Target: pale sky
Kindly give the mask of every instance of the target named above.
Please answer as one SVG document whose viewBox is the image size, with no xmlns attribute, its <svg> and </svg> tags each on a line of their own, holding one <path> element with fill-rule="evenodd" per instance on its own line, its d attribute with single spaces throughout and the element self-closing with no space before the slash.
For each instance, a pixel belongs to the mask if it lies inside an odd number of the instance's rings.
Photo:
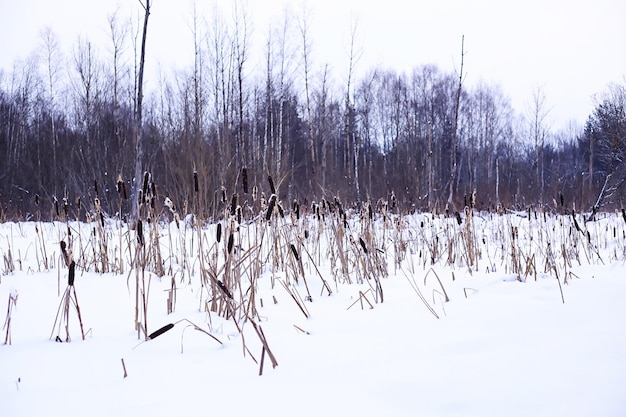
<svg viewBox="0 0 626 417">
<path fill-rule="evenodd" d="M 348 55 L 347 50 L 351 19 L 358 21 L 357 42 L 361 45 L 363 54 L 357 66 L 357 78 L 361 71 L 378 66 L 407 72 L 423 64 L 435 64 L 444 71 L 454 71 L 460 64 L 461 36 L 465 36 L 465 80 L 467 87 L 480 81 L 499 85 L 519 112 L 524 113 L 529 108 L 533 93 L 540 87 L 546 96 L 550 122 L 555 129 L 565 127 L 571 119 L 582 125 L 594 107 L 593 94 L 603 91 L 610 82 L 626 83 L 626 1 L 622 0 L 528 0 L 522 1 L 482 0 L 381 0 L 309 0 L 313 70 L 319 70 L 328 62 L 333 74 L 341 78 L 347 71 Z M 135 15 L 140 6 L 137 0 L 0 0 L 0 68 L 9 71 L 16 60 L 27 58 L 37 47 L 41 29 L 48 26 L 59 35 L 65 55 L 70 56 L 71 49 L 79 35 L 87 36 L 103 56 L 110 52 L 106 16 L 119 7 L 121 17 Z M 184 67 L 192 62 L 193 48 L 190 26 L 192 0 L 152 0 L 148 42 L 148 65 L 155 67 L 159 62 L 164 69 Z M 286 6 L 298 13 L 302 7 L 302 0 L 247 0 L 252 22 L 252 50 L 262 54 L 270 23 L 279 24 Z M 213 0 L 197 0 L 198 7 L 210 22 Z M 232 1 L 216 0 L 225 9 L 230 11 Z M 250 63 L 250 71 L 263 66 L 257 59 Z"/>
</svg>

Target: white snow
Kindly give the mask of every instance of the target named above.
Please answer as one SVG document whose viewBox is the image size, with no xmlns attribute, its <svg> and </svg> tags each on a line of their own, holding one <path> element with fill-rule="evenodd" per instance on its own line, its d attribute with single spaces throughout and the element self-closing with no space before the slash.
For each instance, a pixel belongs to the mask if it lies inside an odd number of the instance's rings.
<svg viewBox="0 0 626 417">
<path fill-rule="evenodd" d="M 10 251 L 16 269 L 10 273 L 6 262 L 0 265 L 0 312 L 6 315 L 12 298 L 17 300 L 10 311 L 11 344 L 0 345 L 0 416 L 189 416 L 193 415 L 354 416 L 626 416 L 626 224 L 614 213 L 587 226 L 596 249 L 570 228 L 571 217 L 550 217 L 547 224 L 514 216 L 475 217 L 474 232 L 482 253 L 471 273 L 459 257 L 453 267 L 445 264 L 445 254 L 432 266 L 423 259 L 433 235 L 459 234 L 466 228 L 453 218 L 430 220 L 431 216 L 407 216 L 403 236 L 407 245 L 406 256 L 398 268 L 394 262 L 393 242 L 400 237 L 376 222 L 377 242 L 385 232 L 389 276 L 381 280 L 385 302 L 375 303 L 370 284 L 345 283 L 334 279 L 324 236 L 320 239 L 321 263 L 317 266 L 333 290 L 332 296 L 322 291 L 321 281 L 309 259 L 302 256 L 313 301 L 304 303 L 311 317 L 305 317 L 279 281 L 284 273 L 266 264 L 257 282 L 258 322 L 279 365 L 274 369 L 267 354 L 261 377 L 258 362 L 263 348 L 250 322 L 244 324 L 243 339 L 231 320 L 201 310 L 200 277 L 191 242 L 195 230 L 181 236 L 173 223 L 160 228 L 164 264 L 171 265 L 177 289 L 174 313 L 167 315 L 166 304 L 173 275 L 150 278 L 147 324 L 150 333 L 171 322 L 174 328 L 147 342 L 134 329 L 135 273 L 127 264 L 123 274 L 99 273 L 76 266 L 75 288 L 86 336 L 82 341 L 76 311 L 71 305 L 69 316 L 70 343 L 65 343 L 65 330 L 52 328 L 67 284 L 68 267 L 60 267 L 60 241 L 67 238 L 65 223 L 5 223 L 0 226 L 0 254 L 6 260 Z M 519 227 L 518 249 L 523 257 L 535 253 L 537 276 L 531 273 L 520 281 L 509 267 L 511 226 Z M 106 225 L 110 255 L 130 236 L 110 222 Z M 554 270 L 546 272 L 544 255 L 550 237 L 557 270 L 560 275 L 564 304 Z M 565 268 L 561 247 L 577 252 L 579 260 L 567 267 L 567 283 L 562 282 Z M 87 239 L 96 225 L 76 222 L 71 227 Z M 185 238 L 188 264 L 195 270 L 192 276 L 182 266 L 180 249 Z M 94 249 L 84 241 L 80 248 L 74 235 L 74 258 Z M 440 319 L 431 314 L 412 286 L 416 285 Z M 302 280 L 290 286 L 304 298 L 305 288 Z M 214 239 L 214 226 L 203 229 L 208 243 Z M 451 299 L 445 304 L 435 274 Z M 373 308 L 359 301 L 359 291 L 365 293 Z M 192 326 L 190 322 L 222 341 L 222 345 Z M 49 263 L 47 270 L 42 260 L 44 246 Z M 4 321 L 0 342 L 4 342 L 7 327 Z M 358 226 L 353 225 L 353 235 L 358 240 Z M 59 333 L 62 343 L 51 341 Z"/>
</svg>

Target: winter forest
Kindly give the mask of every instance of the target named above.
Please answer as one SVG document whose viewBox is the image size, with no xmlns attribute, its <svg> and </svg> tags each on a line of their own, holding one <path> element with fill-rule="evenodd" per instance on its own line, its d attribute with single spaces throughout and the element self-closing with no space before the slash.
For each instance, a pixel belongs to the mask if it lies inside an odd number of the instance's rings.
<svg viewBox="0 0 626 417">
<path fill-rule="evenodd" d="M 272 193 L 267 177 L 272 178 L 281 201 L 308 203 L 336 197 L 349 204 L 390 200 L 401 212 L 459 210 L 471 205 L 480 210 L 540 208 L 559 212 L 611 210 L 623 207 L 626 146 L 626 86 L 619 80 L 597 93 L 596 106 L 583 125 L 555 131 L 548 122 L 549 102 L 541 88 L 529 93 L 533 101 L 525 113 L 514 109 L 501 86 L 482 83 L 470 86 L 464 84 L 463 39 L 459 39 L 457 72 L 444 72 L 434 65 L 418 64 L 409 74 L 379 67 L 366 69 L 358 79 L 353 70 L 361 54 L 355 25 L 347 58 L 349 73 L 337 75 L 329 65 L 310 62 L 310 51 L 315 42 L 307 32 L 307 15 L 288 16 L 269 33 L 263 49 L 251 51 L 247 10 L 234 10 L 231 17 L 193 15 L 194 65 L 151 82 L 149 89 L 143 89 L 143 53 L 150 54 L 149 2 L 145 2 L 145 15 L 135 20 L 113 13 L 107 17 L 109 44 L 101 45 L 82 37 L 73 45 L 71 55 L 62 54 L 55 31 L 42 29 L 40 46 L 31 54 L 0 73 L 0 214 L 3 218 L 26 219 L 36 215 L 44 221 L 58 218 L 61 206 L 80 219 L 96 197 L 105 213 L 124 216 L 132 212 L 132 194 L 139 189 L 144 171 L 149 172 L 159 193 L 158 206 L 167 196 L 178 208 L 192 211 L 207 219 L 218 215 L 223 204 L 237 194 L 242 207 Z M 262 56 L 262 63 L 251 62 L 251 56 Z"/>
</svg>

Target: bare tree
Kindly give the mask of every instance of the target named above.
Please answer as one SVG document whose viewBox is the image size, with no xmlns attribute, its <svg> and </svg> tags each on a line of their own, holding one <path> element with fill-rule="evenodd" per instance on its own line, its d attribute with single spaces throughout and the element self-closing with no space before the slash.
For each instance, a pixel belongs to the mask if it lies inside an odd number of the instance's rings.
<svg viewBox="0 0 626 417">
<path fill-rule="evenodd" d="M 244 129 L 244 67 L 248 58 L 249 26 L 249 18 L 247 9 L 237 0 L 234 3 L 234 35 L 233 44 L 236 74 L 237 96 L 237 105 L 238 123 L 236 148 L 237 156 L 237 164 L 241 164 L 241 167 L 245 167 L 248 163 L 248 154 L 245 142 Z"/>
<path fill-rule="evenodd" d="M 136 220 L 138 215 L 139 199 L 139 191 L 141 187 L 144 169 L 145 148 L 143 136 L 142 114 L 143 94 L 143 86 L 146 46 L 147 31 L 150 12 L 150 0 L 145 0 L 145 4 L 140 1 L 144 11 L 144 15 L 139 66 L 137 77 L 136 100 L 135 98 L 136 106 L 134 115 L 133 132 L 133 141 L 136 147 L 134 184 L 134 188 L 132 212 L 132 217 Z"/>
<path fill-rule="evenodd" d="M 626 182 L 626 87 L 612 83 L 602 95 L 601 101 L 596 107 L 586 126 L 586 133 L 590 141 L 594 141 L 597 148 L 596 156 L 598 167 L 597 171 L 602 177 L 598 193 L 592 208 L 592 212 L 589 219 L 594 219 L 596 212 L 604 206 L 610 203 L 615 203 L 614 198 L 616 198 Z M 623 204 L 623 200 L 618 203 Z"/>
<path fill-rule="evenodd" d="M 544 193 L 545 189 L 544 176 L 544 153 L 546 136 L 548 132 L 546 121 L 549 111 L 546 106 L 546 96 L 544 92 L 541 88 L 537 88 L 533 93 L 532 101 L 528 116 L 531 132 L 531 136 L 534 146 L 535 162 L 534 160 L 535 170 L 535 186 L 539 191 L 538 202 L 541 207 L 544 202 Z"/>
<path fill-rule="evenodd" d="M 40 34 L 41 39 L 47 78 L 48 105 L 52 114 L 50 118 L 51 127 L 52 151 L 52 169 L 53 193 L 57 194 L 55 179 L 59 177 L 57 161 L 58 137 L 55 124 L 55 98 L 57 86 L 60 76 L 60 69 L 62 57 L 59 45 L 58 35 L 52 31 L 51 27 L 45 27 Z"/>
<path fill-rule="evenodd" d="M 461 93 L 462 91 L 464 58 L 465 53 L 464 46 L 464 34 L 462 38 L 461 59 L 455 101 L 454 118 L 454 122 L 452 136 L 452 144 L 450 152 L 450 176 L 448 200 L 447 199 L 448 205 L 454 206 L 454 186 L 457 173 L 457 163 L 458 129 L 459 113 Z"/>
<path fill-rule="evenodd" d="M 358 24 L 356 17 L 352 16 L 350 22 L 349 53 L 349 61 L 346 88 L 346 111 L 348 119 L 346 123 L 347 129 L 346 133 L 347 147 L 346 146 L 348 164 L 347 169 L 349 170 L 352 161 L 354 179 L 356 202 L 360 202 L 359 163 L 359 152 L 361 144 L 361 138 L 359 134 L 354 135 L 350 126 L 350 114 L 352 111 L 351 88 L 355 67 L 362 55 L 362 48 L 357 44 Z M 351 138 L 354 151 L 354 160 L 352 160 L 352 152 L 350 144 Z"/>
<path fill-rule="evenodd" d="M 298 19 L 298 23 L 300 31 L 302 46 L 303 74 L 304 78 L 305 97 L 308 139 L 308 144 L 311 161 L 311 167 L 310 171 L 312 175 L 309 176 L 310 188 L 316 190 L 318 183 L 318 170 L 316 170 L 316 156 L 313 132 L 313 125 L 311 105 L 310 80 L 311 66 L 311 41 L 309 35 L 310 10 L 306 6 L 303 1 L 301 14 Z"/>
<path fill-rule="evenodd" d="M 112 61 L 113 65 L 112 72 L 112 97 L 114 124 L 114 134 L 116 141 L 116 148 L 121 151 L 124 147 L 125 140 L 122 136 L 122 130 L 120 126 L 120 105 L 121 85 L 123 74 L 123 55 L 125 51 L 127 38 L 129 30 L 129 21 L 119 23 L 118 12 L 116 11 L 108 16 L 108 22 L 110 34 Z M 126 158 L 122 158 L 118 154 L 114 161 L 119 164 L 116 170 L 120 176 L 123 165 Z M 105 147 L 105 153 L 108 148 L 109 147 Z"/>
</svg>

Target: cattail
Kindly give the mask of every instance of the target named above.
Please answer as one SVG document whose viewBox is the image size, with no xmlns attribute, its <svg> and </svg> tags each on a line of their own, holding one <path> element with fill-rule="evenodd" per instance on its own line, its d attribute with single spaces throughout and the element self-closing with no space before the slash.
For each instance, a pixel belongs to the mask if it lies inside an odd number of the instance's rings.
<svg viewBox="0 0 626 417">
<path fill-rule="evenodd" d="M 247 168 L 243 167 L 245 168 L 242 168 L 242 180 L 243 190 L 244 194 L 248 194 L 248 177 Z"/>
<path fill-rule="evenodd" d="M 575 227 L 578 232 L 581 232 L 581 229 L 577 221 L 575 216 L 575 212 L 573 210 L 572 213 L 572 218 L 574 222 Z"/>
<path fill-rule="evenodd" d="M 75 262 L 73 261 L 72 260 L 69 266 L 68 280 L 68 284 L 69 286 L 73 286 L 74 285 L 75 273 Z"/>
<path fill-rule="evenodd" d="M 277 204 L 276 205 L 276 206 L 278 210 L 279 214 L 281 218 L 284 218 L 284 211 L 281 204 L 279 203 Z"/>
<path fill-rule="evenodd" d="M 66 248 L 66 245 L 65 241 L 61 241 L 60 244 L 62 254 L 66 264 L 67 266 L 69 262 L 69 255 Z"/>
<path fill-rule="evenodd" d="M 292 244 L 290 244 L 291 250 L 297 262 L 298 260 L 299 262 L 299 255 L 294 245 Z"/>
<path fill-rule="evenodd" d="M 40 199 L 39 194 L 35 194 L 34 200 L 35 204 L 35 206 L 39 206 Z"/>
<path fill-rule="evenodd" d="M 232 295 L 225 285 L 221 280 L 218 280 L 217 283 L 218 286 L 227 297 L 227 298 L 232 299 L 233 299 Z"/>
<path fill-rule="evenodd" d="M 59 210 L 59 206 L 58 201 L 56 197 L 54 197 L 54 205 L 57 218 L 60 214 Z"/>
<path fill-rule="evenodd" d="M 66 197 L 64 197 L 63 200 L 63 208 L 66 219 L 67 218 L 69 213 L 69 206 L 68 201 Z"/>
<path fill-rule="evenodd" d="M 293 210 L 296 216 L 296 219 L 299 220 L 300 216 L 299 209 L 300 211 L 300 206 L 297 200 L 295 199 L 294 198 L 293 206 Z"/>
<path fill-rule="evenodd" d="M 104 216 L 102 212 L 98 213 L 100 214 L 100 219 L 101 225 L 104 229 L 105 223 Z"/>
<path fill-rule="evenodd" d="M 266 214 L 266 221 L 269 221 L 273 212 L 275 204 L 276 204 L 276 195 L 274 194 L 273 193 L 270 197 Z"/>
<path fill-rule="evenodd" d="M 168 324 L 155 331 L 148 336 L 148 340 L 151 340 L 157 337 L 170 330 L 174 327 L 174 324 L 170 323 L 171 324 Z"/>
<path fill-rule="evenodd" d="M 560 192 L 559 191 L 560 206 L 563 207 L 564 205 L 564 197 L 562 193 Z"/>
<path fill-rule="evenodd" d="M 198 176 L 197 171 L 194 170 L 193 174 L 194 186 L 194 190 L 197 194 L 199 191 Z"/>
<path fill-rule="evenodd" d="M 237 221 L 240 225 L 242 222 L 242 210 L 241 206 L 237 206 L 236 213 Z"/>
<path fill-rule="evenodd" d="M 82 201 L 79 195 L 76 200 L 77 207 L 80 212 L 82 205 Z"/>
<path fill-rule="evenodd" d="M 624 222 L 626 222 L 626 211 L 623 207 L 621 210 L 622 214 L 622 219 L 623 217 Z"/>
<path fill-rule="evenodd" d="M 230 215 L 235 217 L 237 205 L 238 199 L 237 193 L 234 193 L 232 196 L 231 200 Z"/>
<path fill-rule="evenodd" d="M 139 219 L 138 218 L 137 225 L 137 232 L 136 230 L 137 236 L 137 243 L 141 246 L 145 245 L 144 244 L 144 241 L 142 221 Z"/>
<path fill-rule="evenodd" d="M 256 202 L 258 197 L 258 190 L 257 186 L 254 186 L 253 188 L 252 199 L 253 197 L 253 202 Z"/>
<path fill-rule="evenodd" d="M 368 252 L 366 245 L 363 239 L 361 238 L 359 238 L 359 242 L 365 254 L 369 253 Z"/>
<path fill-rule="evenodd" d="M 268 181 L 270 186 L 270 190 L 272 194 L 276 194 L 276 191 L 273 180 L 271 175 L 268 175 Z"/>
<path fill-rule="evenodd" d="M 99 192 L 98 183 L 96 179 L 94 179 L 94 191 L 96 196 L 100 195 L 99 194 Z"/>
<path fill-rule="evenodd" d="M 123 199 L 126 200 L 128 199 L 127 191 L 126 186 L 124 181 L 122 184 L 122 189 Z"/>
<path fill-rule="evenodd" d="M 227 246 L 228 255 L 232 253 L 232 251 L 234 243 L 234 234 L 231 232 L 229 235 Z"/>
<path fill-rule="evenodd" d="M 221 241 L 222 230 L 222 226 L 221 223 L 219 223 L 217 224 L 216 239 L 218 243 Z"/>
</svg>

